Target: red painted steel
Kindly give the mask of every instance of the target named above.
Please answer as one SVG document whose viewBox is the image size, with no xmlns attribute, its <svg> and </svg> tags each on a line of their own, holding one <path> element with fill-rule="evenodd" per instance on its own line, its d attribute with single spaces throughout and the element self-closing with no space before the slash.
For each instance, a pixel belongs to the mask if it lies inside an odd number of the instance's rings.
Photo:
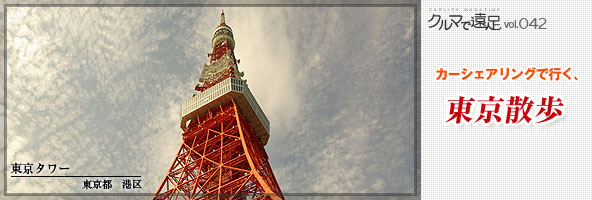
<svg viewBox="0 0 592 200">
<path fill-rule="evenodd" d="M 209 54 L 210 58 L 210 63 L 218 60 L 228 51 L 229 51 L 235 66 L 237 65 L 237 62 L 232 49 L 230 47 L 227 41 L 225 39 L 225 41 L 215 46 L 214 46 L 213 50 L 211 54 Z M 211 81 L 212 80 L 206 80 L 205 82 L 200 85 L 199 83 L 195 86 L 195 90 L 202 92 L 216 84 L 224 80 L 229 77 L 232 77 L 237 78 L 235 75 L 233 67 L 229 67 L 222 75 L 215 80 Z"/>
<path fill-rule="evenodd" d="M 274 176 L 266 153 L 260 140 L 256 137 L 255 133 L 233 100 L 191 121 L 187 130 L 183 135 L 184 141 L 168 173 L 153 199 L 248 199 L 269 199 L 284 199 L 279 186 Z"/>
<path fill-rule="evenodd" d="M 153 199 L 284 199 L 280 188 L 274 176 L 261 140 L 257 136 L 250 123 L 245 117 L 237 105 L 236 98 L 229 102 L 225 103 L 190 121 L 189 125 L 183 134 L 183 142 L 168 172 Z M 210 55 L 210 63 L 218 60 L 228 52 L 233 60 L 234 66 L 238 66 L 232 48 L 226 38 L 213 46 L 213 50 Z M 208 79 L 201 85 L 197 85 L 195 89 L 201 92 L 230 77 L 235 77 L 234 68 L 229 66 L 227 70 L 213 80 Z M 220 26 L 226 26 L 223 12 Z"/>
</svg>

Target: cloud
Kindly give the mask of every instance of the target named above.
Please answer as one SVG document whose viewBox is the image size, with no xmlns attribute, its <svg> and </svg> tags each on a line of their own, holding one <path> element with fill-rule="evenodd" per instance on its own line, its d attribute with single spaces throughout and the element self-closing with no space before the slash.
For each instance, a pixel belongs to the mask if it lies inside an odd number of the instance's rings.
<svg viewBox="0 0 592 200">
<path fill-rule="evenodd" d="M 134 192 L 156 192 L 181 143 L 178 112 L 182 101 L 190 97 L 211 46 L 210 41 L 213 30 L 219 20 L 219 8 L 180 7 L 144 8 L 139 7 L 39 8 L 8 8 L 8 162 L 56 163 L 70 167 L 68 174 L 118 174 L 141 175 L 143 188 Z M 266 148 L 276 177 L 284 192 L 411 192 L 413 188 L 413 8 L 251 8 L 233 7 L 225 9 L 228 23 L 233 29 L 236 41 L 236 55 L 241 61 L 238 68 L 244 72 L 249 86 L 271 122 L 271 138 Z M 46 179 L 39 181 L 9 178 L 8 192 L 82 192 L 79 179 L 65 180 Z M 111 192 L 129 192 L 115 187 Z"/>
<path fill-rule="evenodd" d="M 247 9 L 239 8 L 227 11 L 227 21 L 235 32 L 237 44 L 237 57 L 247 58 L 253 62 L 242 61 L 241 69 L 245 71 L 249 84 L 270 120 L 272 127 L 270 142 L 266 148 L 277 178 L 284 191 L 293 192 L 411 192 L 413 187 L 413 51 L 413 10 L 403 8 L 279 8 L 273 9 L 257 8 Z M 375 183 L 377 177 L 393 177 L 385 180 L 396 183 L 381 187 Z M 240 16 L 239 22 L 233 21 L 231 16 Z M 405 19 L 388 21 L 392 18 Z"/>
<path fill-rule="evenodd" d="M 137 144 L 147 136 L 153 134 L 160 129 L 145 130 L 146 123 L 150 127 L 163 126 L 160 130 L 173 127 L 171 122 L 179 119 L 170 117 L 169 112 L 158 112 L 175 107 L 168 98 L 181 95 L 179 77 L 174 74 L 163 73 L 162 59 L 154 56 L 168 37 L 171 31 L 158 28 L 163 16 L 157 12 L 163 8 L 146 9 L 142 8 L 9 8 L 8 15 L 12 14 L 26 16 L 24 21 L 9 20 L 8 31 L 8 67 L 10 71 L 8 79 L 8 102 L 11 106 L 8 113 L 8 152 L 16 156 L 7 159 L 16 162 L 54 163 L 70 167 L 69 175 L 104 174 L 134 174 L 146 172 L 144 161 L 129 158 L 139 157 L 145 153 Z M 31 185 L 40 185 L 44 192 L 81 192 L 79 184 L 71 184 L 64 188 L 57 184 L 48 184 L 51 180 L 46 180 L 35 183 L 21 179 L 9 179 L 9 184 L 24 182 Z M 36 192 L 35 187 L 9 187 L 9 192 Z M 74 178 L 71 182 L 81 182 Z M 18 155 L 31 155 L 26 158 Z M 21 146 L 21 150 L 12 148 Z"/>
</svg>

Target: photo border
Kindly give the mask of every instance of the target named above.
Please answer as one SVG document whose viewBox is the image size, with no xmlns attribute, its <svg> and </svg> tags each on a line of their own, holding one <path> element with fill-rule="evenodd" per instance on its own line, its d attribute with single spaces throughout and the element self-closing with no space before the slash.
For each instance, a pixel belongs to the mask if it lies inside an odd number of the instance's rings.
<svg viewBox="0 0 592 200">
<path fill-rule="evenodd" d="M 406 196 L 410 197 L 415 196 L 420 197 L 419 193 L 420 183 L 420 172 L 419 168 L 421 159 L 420 152 L 421 143 L 420 142 L 420 107 L 421 97 L 420 93 L 421 73 L 420 62 L 420 49 L 419 45 L 420 33 L 419 25 L 420 13 L 418 9 L 420 2 L 413 4 L 398 4 L 394 3 L 384 4 L 4 4 L 4 116 L 4 196 L 154 196 L 156 193 L 52 193 L 8 193 L 7 190 L 7 125 L 7 11 L 7 7 L 410 7 L 414 9 L 414 52 L 413 56 L 414 62 L 414 157 L 414 188 L 412 193 L 283 193 L 284 196 Z"/>
</svg>

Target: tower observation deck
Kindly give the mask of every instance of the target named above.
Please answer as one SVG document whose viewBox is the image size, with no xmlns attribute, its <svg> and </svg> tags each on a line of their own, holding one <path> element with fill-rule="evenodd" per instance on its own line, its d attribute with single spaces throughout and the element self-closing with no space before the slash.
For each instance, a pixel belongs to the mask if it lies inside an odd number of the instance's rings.
<svg viewBox="0 0 592 200">
<path fill-rule="evenodd" d="M 153 199 L 284 199 L 279 186 L 272 172 L 264 146 L 268 143 L 270 128 L 269 121 L 255 99 L 248 87 L 246 80 L 242 79 L 244 73 L 238 70 L 238 62 L 234 55 L 235 43 L 232 30 L 225 22 L 225 15 L 222 11 L 220 24 L 216 27 L 212 40 L 212 52 L 208 53 L 209 63 L 204 64 L 198 83 L 195 88 L 199 93 L 183 102 L 181 108 L 181 121 L 180 126 L 183 131 L 183 142 L 168 172 Z"/>
</svg>

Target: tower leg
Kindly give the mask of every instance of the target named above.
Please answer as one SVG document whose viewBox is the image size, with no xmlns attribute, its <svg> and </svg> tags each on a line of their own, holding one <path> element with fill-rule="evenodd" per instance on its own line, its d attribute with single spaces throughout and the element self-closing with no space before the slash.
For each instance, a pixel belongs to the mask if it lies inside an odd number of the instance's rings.
<svg viewBox="0 0 592 200">
<path fill-rule="evenodd" d="M 267 155 L 261 142 L 244 116 L 233 100 L 210 111 L 197 119 L 191 121 L 187 130 L 183 135 L 184 141 L 170 169 L 153 199 L 283 199 L 283 196 L 269 164 Z"/>
</svg>

